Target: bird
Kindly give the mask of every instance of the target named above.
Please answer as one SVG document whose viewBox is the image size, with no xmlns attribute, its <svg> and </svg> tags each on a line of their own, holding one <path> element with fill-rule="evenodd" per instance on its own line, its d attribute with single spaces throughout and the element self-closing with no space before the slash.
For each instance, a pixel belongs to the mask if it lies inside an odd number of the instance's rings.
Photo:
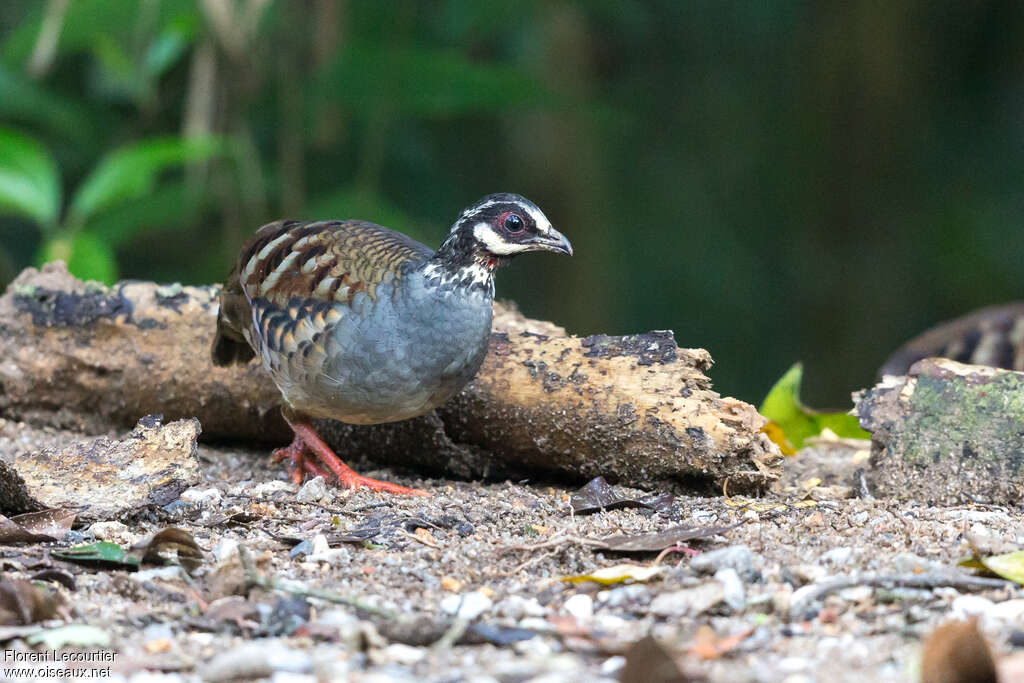
<svg viewBox="0 0 1024 683">
<path fill-rule="evenodd" d="M 534 203 L 519 194 L 499 193 L 487 195 L 463 210 L 436 251 L 401 233 L 364 220 L 299 221 L 282 219 L 263 226 L 245 243 L 220 293 L 216 329 L 211 354 L 214 365 L 245 364 L 257 357 L 283 396 L 282 415 L 295 434 L 290 445 L 274 450 L 272 462 L 287 461 L 292 480 L 299 485 L 306 475 L 321 476 L 339 486 L 396 494 L 427 495 L 424 491 L 362 476 L 340 460 L 312 427 L 312 418 L 326 418 L 357 425 L 388 423 L 420 416 L 452 398 L 476 375 L 486 355 L 491 329 L 495 271 L 520 254 L 539 250 L 572 256 L 572 246 Z"/>
</svg>

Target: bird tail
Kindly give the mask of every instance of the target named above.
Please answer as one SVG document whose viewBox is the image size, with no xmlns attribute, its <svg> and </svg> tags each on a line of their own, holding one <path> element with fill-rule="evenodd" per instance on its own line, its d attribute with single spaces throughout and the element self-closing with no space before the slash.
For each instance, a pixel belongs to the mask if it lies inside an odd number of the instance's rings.
<svg viewBox="0 0 1024 683">
<path fill-rule="evenodd" d="M 250 345 L 243 339 L 231 338 L 234 336 L 219 323 L 211 351 L 211 358 L 214 366 L 225 366 L 248 363 L 255 355 Z"/>
</svg>

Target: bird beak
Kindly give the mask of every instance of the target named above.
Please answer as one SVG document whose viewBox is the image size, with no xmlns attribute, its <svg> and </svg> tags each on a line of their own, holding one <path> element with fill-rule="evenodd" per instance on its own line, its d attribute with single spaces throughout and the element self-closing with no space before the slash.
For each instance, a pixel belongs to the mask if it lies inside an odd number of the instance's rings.
<svg viewBox="0 0 1024 683">
<path fill-rule="evenodd" d="M 543 234 L 539 235 L 529 242 L 534 249 L 550 251 L 571 256 L 574 253 L 571 245 L 567 238 L 556 230 L 552 228 Z"/>
</svg>

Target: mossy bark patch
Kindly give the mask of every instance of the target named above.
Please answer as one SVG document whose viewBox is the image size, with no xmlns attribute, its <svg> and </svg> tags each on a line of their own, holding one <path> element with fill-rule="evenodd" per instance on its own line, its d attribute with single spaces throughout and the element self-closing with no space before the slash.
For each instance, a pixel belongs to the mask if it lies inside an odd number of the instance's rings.
<svg viewBox="0 0 1024 683">
<path fill-rule="evenodd" d="M 925 359 L 912 366 L 907 376 L 889 377 L 859 398 L 857 410 L 861 425 L 872 433 L 872 482 L 878 495 L 945 503 L 982 502 L 1019 505 L 1024 488 L 1024 373 L 963 364 L 944 359 Z"/>
</svg>

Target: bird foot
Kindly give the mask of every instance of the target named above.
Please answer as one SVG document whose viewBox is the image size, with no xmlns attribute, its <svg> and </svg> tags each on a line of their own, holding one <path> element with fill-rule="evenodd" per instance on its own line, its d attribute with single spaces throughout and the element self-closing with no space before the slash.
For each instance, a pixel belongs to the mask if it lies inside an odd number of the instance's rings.
<svg viewBox="0 0 1024 683">
<path fill-rule="evenodd" d="M 330 447 L 324 442 L 309 424 L 289 421 L 295 434 L 292 444 L 275 450 L 272 457 L 272 462 L 288 461 L 291 480 L 300 485 L 305 475 L 321 476 L 341 487 L 350 489 L 365 488 L 376 491 L 401 495 L 429 496 L 429 492 L 382 481 L 360 475 L 340 460 Z"/>
</svg>

